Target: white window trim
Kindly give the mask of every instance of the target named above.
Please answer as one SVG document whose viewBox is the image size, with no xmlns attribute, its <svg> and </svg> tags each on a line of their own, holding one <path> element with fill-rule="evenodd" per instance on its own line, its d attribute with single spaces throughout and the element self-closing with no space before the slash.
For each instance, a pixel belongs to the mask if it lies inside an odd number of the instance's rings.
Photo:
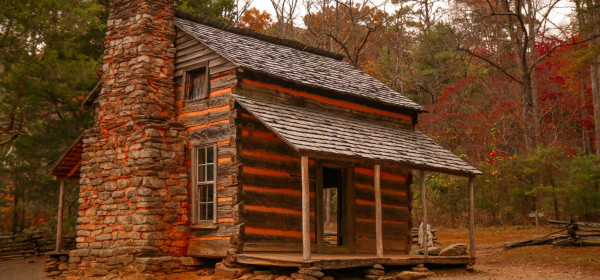
<svg viewBox="0 0 600 280">
<path fill-rule="evenodd" d="M 192 202 L 192 224 L 197 227 L 204 228 L 214 228 L 217 222 L 217 171 L 218 167 L 217 150 L 217 144 L 202 146 L 196 146 L 192 148 Z M 198 213 L 198 197 L 199 199 L 198 187 L 201 183 L 198 180 L 198 151 L 209 147 L 213 147 L 214 168 L 213 169 L 213 217 L 212 221 L 210 220 L 199 220 Z"/>
</svg>

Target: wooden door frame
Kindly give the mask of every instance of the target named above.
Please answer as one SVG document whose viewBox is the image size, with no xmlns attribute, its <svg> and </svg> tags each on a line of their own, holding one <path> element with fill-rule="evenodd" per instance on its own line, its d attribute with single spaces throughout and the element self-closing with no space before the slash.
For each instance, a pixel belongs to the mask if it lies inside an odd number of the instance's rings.
<svg viewBox="0 0 600 280">
<path fill-rule="evenodd" d="M 317 253 L 356 253 L 356 225 L 354 180 L 354 165 L 346 163 L 335 162 L 328 160 L 318 160 L 316 163 L 316 184 L 315 197 L 316 225 Z M 323 195 L 323 167 L 334 168 L 342 170 L 342 186 L 341 190 L 343 199 L 340 211 L 344 213 L 342 223 L 343 246 L 326 246 L 324 243 L 324 218 Z"/>
</svg>

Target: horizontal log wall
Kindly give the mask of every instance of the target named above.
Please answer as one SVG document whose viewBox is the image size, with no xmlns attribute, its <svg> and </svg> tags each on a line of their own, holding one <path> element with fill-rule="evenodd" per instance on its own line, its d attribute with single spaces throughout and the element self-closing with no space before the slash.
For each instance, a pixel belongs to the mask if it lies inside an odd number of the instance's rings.
<svg viewBox="0 0 600 280">
<path fill-rule="evenodd" d="M 410 203 L 410 174 L 409 169 L 405 168 L 386 166 L 381 166 L 381 186 L 383 233 L 384 252 L 395 253 L 408 253 L 410 250 L 410 230 L 411 226 Z M 375 210 L 374 187 L 374 172 L 372 166 L 362 166 L 354 168 L 354 185 L 356 193 L 355 199 L 356 221 L 357 251 L 365 253 L 375 252 Z"/>
<path fill-rule="evenodd" d="M 192 223 L 188 243 L 188 255 L 200 257 L 224 257 L 228 251 L 238 251 L 237 241 L 240 231 L 240 222 L 237 215 L 238 203 L 237 195 L 238 193 L 235 130 L 233 119 L 235 112 L 231 107 L 232 101 L 231 90 L 237 83 L 234 65 L 204 45 L 194 38 L 178 29 L 176 44 L 175 73 L 175 82 L 178 110 L 178 120 L 185 125 L 189 138 L 189 148 L 186 152 L 186 165 L 191 166 L 191 148 L 206 145 L 217 144 L 217 223 L 211 228 L 199 228 Z M 205 65 L 208 61 L 210 88 L 209 97 L 204 99 L 191 101 L 182 101 L 183 89 L 182 82 L 185 69 L 192 69 L 197 66 Z M 189 184 L 189 198 L 192 202 L 192 185 Z M 193 213 L 191 208 L 188 213 Z"/>
<path fill-rule="evenodd" d="M 299 154 L 255 118 L 246 112 L 242 112 L 238 117 L 238 153 L 239 160 L 242 164 L 240 181 L 242 185 L 241 199 L 243 203 L 240 215 L 244 222 L 243 239 L 245 252 L 258 251 L 278 251 L 301 252 L 302 247 L 301 171 Z M 309 165 L 311 208 L 311 235 L 313 243 L 312 249 L 316 250 L 314 201 L 315 195 L 315 162 L 310 160 Z"/>
<path fill-rule="evenodd" d="M 329 98 L 312 92 L 305 92 L 257 81 L 247 79 L 243 79 L 241 84 L 235 89 L 235 93 L 253 98 L 289 105 L 308 108 L 313 110 L 322 111 L 350 118 L 358 118 L 362 120 L 367 120 L 378 124 L 407 129 L 414 129 L 413 120 L 411 116 L 406 114 L 369 107 L 364 105 L 343 100 Z"/>
</svg>

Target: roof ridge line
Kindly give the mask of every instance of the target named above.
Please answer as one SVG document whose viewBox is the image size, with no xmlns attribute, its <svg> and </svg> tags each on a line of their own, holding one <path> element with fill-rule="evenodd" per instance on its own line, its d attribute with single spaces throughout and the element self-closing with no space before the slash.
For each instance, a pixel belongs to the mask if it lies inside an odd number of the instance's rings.
<svg viewBox="0 0 600 280">
<path fill-rule="evenodd" d="M 344 57 L 343 55 L 325 50 L 320 48 L 310 46 L 295 40 L 286 39 L 263 34 L 247 28 L 238 27 L 228 24 L 223 23 L 210 17 L 202 16 L 189 13 L 180 9 L 175 9 L 175 17 L 190 21 L 196 23 L 201 24 L 222 30 L 228 32 L 253 38 L 275 44 L 288 47 L 299 50 L 341 61 Z"/>
</svg>

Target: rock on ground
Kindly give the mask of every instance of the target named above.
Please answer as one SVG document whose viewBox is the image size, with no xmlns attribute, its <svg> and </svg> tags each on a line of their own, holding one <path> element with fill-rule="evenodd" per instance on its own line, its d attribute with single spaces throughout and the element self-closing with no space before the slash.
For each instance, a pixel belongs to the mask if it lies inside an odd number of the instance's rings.
<svg viewBox="0 0 600 280">
<path fill-rule="evenodd" d="M 441 256 L 458 256 L 463 255 L 466 251 L 467 247 L 466 244 L 462 243 L 458 243 L 449 246 L 443 249 L 439 254 Z"/>
</svg>

